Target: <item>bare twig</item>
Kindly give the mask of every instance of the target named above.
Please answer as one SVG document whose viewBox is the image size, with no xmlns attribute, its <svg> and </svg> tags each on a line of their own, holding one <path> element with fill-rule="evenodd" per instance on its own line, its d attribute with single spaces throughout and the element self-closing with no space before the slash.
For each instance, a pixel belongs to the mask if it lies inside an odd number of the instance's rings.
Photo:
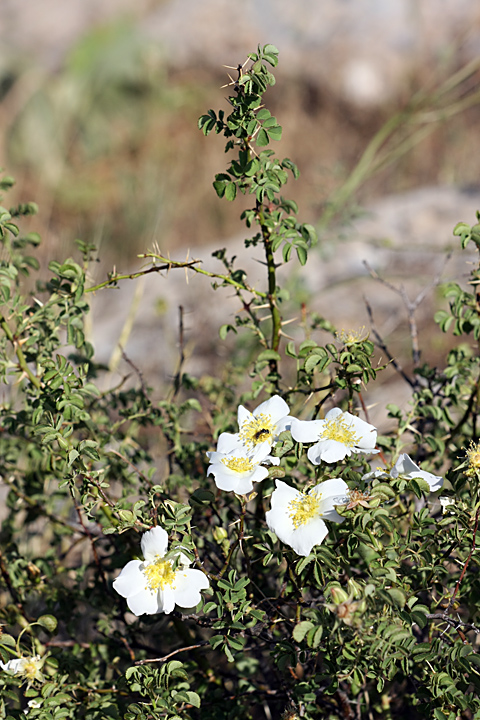
<svg viewBox="0 0 480 720">
<path fill-rule="evenodd" d="M 166 662 L 170 658 L 180 653 L 197 649 L 204 646 L 209 645 L 209 641 L 203 641 L 197 644 L 181 648 L 178 649 L 162 657 L 158 658 L 147 659 L 141 660 L 136 662 L 135 665 L 143 665 L 153 663 Z"/>
<path fill-rule="evenodd" d="M 460 629 L 471 630 L 478 634 L 480 633 L 480 629 L 472 623 L 467 623 L 460 620 L 455 619 L 445 615 L 445 613 L 431 613 L 426 615 L 427 618 L 433 620 L 437 619 L 449 625 L 458 631 Z"/>
<path fill-rule="evenodd" d="M 377 346 L 383 351 L 394 368 L 409 385 L 413 388 L 415 387 L 414 382 L 405 372 L 400 364 L 390 352 L 385 342 L 379 333 L 376 328 L 372 309 L 366 297 L 364 297 L 364 300 L 369 318 L 372 332 L 375 338 Z"/>
<path fill-rule="evenodd" d="M 72 493 L 72 498 L 74 503 L 76 512 L 80 523 L 83 528 L 86 535 L 89 539 L 95 564 L 97 567 L 100 574 L 101 579 L 107 593 L 109 593 L 109 588 L 103 567 L 96 548 L 95 543 L 95 539 L 90 532 L 87 526 L 85 525 L 81 511 L 81 509 L 77 503 Z"/>
<path fill-rule="evenodd" d="M 363 263 L 372 277 L 400 296 L 407 311 L 412 347 L 412 357 L 414 369 L 419 367 L 421 355 L 418 338 L 418 330 L 415 312 L 430 291 L 439 284 L 446 264 L 452 255 L 449 252 L 445 257 L 439 270 L 429 284 L 418 293 L 414 300 L 410 300 L 404 286 L 397 287 L 380 276 L 369 264 L 365 259 Z M 411 380 L 401 371 L 402 376 L 407 380 L 412 387 L 416 387 L 418 383 L 417 379 Z M 368 305 L 367 310 L 371 318 L 372 315 L 371 310 Z M 383 349 L 387 352 L 384 342 Z M 373 333 L 377 336 L 377 332 Z"/>
<path fill-rule="evenodd" d="M 121 354 L 126 363 L 133 369 L 137 376 L 140 382 L 142 393 L 146 399 L 150 402 L 150 397 L 149 399 L 148 390 L 144 378 L 142 371 L 140 370 L 126 354 L 123 347 L 120 346 Z"/>
<path fill-rule="evenodd" d="M 466 561 L 451 598 L 446 609 L 445 610 L 445 614 L 447 614 L 451 608 L 454 602 L 460 588 L 460 585 L 462 581 L 472 556 L 476 546 L 476 535 L 479 523 L 480 507 L 477 510 L 475 517 L 475 521 L 473 531 L 472 547 Z"/>
<path fill-rule="evenodd" d="M 171 400 L 173 401 L 177 395 L 181 387 L 182 372 L 185 360 L 184 339 L 184 309 L 181 304 L 178 309 L 179 311 L 179 356 L 177 368 L 174 379 L 173 386 L 173 394 Z"/>
</svg>

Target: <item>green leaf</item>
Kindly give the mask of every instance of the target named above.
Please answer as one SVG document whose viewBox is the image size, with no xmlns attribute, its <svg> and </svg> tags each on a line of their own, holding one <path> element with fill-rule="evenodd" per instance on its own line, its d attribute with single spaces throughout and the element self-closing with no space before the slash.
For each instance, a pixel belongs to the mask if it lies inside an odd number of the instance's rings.
<svg viewBox="0 0 480 720">
<path fill-rule="evenodd" d="M 306 263 L 308 258 L 308 254 L 306 249 L 302 246 L 297 245 L 296 247 L 296 251 L 298 259 L 301 265 L 304 266 Z"/>
<path fill-rule="evenodd" d="M 272 349 L 268 349 L 263 351 L 259 354 L 257 358 L 257 362 L 270 361 L 270 360 L 279 361 L 281 360 L 281 355 L 276 351 Z"/>
<path fill-rule="evenodd" d="M 265 108 L 262 108 L 257 112 L 256 117 L 257 119 L 262 121 L 270 118 L 271 114 L 269 110 Z"/>
<path fill-rule="evenodd" d="M 404 608 L 406 601 L 406 596 L 404 592 L 398 588 L 388 588 L 387 591 L 392 600 L 394 605 L 400 609 Z"/>
<path fill-rule="evenodd" d="M 219 198 L 221 198 L 224 196 L 225 192 L 226 185 L 225 181 L 213 181 L 213 186 Z"/>
<path fill-rule="evenodd" d="M 278 125 L 268 128 L 268 135 L 270 139 L 278 141 L 281 140 L 282 134 L 282 127 Z"/>
<path fill-rule="evenodd" d="M 235 327 L 230 324 L 223 324 L 219 329 L 219 335 L 222 340 L 226 338 L 229 331 L 233 331 L 234 333 L 238 333 Z"/>
<path fill-rule="evenodd" d="M 296 642 L 301 642 L 304 638 L 307 633 L 314 627 L 313 623 L 309 621 L 302 621 L 295 626 L 292 634 L 293 638 Z"/>
<path fill-rule="evenodd" d="M 188 696 L 188 700 L 190 704 L 197 708 L 200 708 L 201 702 L 200 697 L 196 692 L 190 691 L 186 691 L 186 695 Z"/>
<path fill-rule="evenodd" d="M 267 132 L 262 128 L 259 132 L 256 138 L 256 142 L 257 146 L 262 147 L 266 147 L 269 143 L 269 138 Z"/>
<path fill-rule="evenodd" d="M 54 632 L 57 626 L 57 620 L 54 616 L 50 615 L 42 615 L 37 620 L 38 624 L 39 624 L 50 632 Z"/>
<path fill-rule="evenodd" d="M 225 190 L 224 195 L 225 193 L 225 198 L 229 201 L 234 201 L 237 193 L 237 187 L 236 183 L 232 182 L 231 182 L 226 186 Z"/>
</svg>

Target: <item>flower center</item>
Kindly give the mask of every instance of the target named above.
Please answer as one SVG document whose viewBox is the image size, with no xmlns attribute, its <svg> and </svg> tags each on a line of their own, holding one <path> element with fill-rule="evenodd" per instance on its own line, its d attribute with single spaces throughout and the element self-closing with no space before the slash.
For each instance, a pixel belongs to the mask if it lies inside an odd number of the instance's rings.
<svg viewBox="0 0 480 720">
<path fill-rule="evenodd" d="M 330 439 L 341 443 L 350 447 L 356 445 L 359 439 L 352 428 L 352 425 L 348 425 L 346 420 L 341 414 L 332 420 L 326 420 L 322 433 L 320 435 L 320 439 Z"/>
<path fill-rule="evenodd" d="M 229 458 L 222 458 L 221 461 L 223 464 L 231 470 L 238 473 L 244 473 L 251 472 L 254 468 L 252 461 L 247 458 L 238 458 L 233 457 Z"/>
<path fill-rule="evenodd" d="M 30 680 L 34 680 L 36 678 L 39 668 L 39 664 L 36 660 L 32 658 L 24 662 L 22 670 L 24 675 Z"/>
<path fill-rule="evenodd" d="M 362 342 L 368 338 L 369 334 L 364 325 L 362 327 L 357 330 L 350 330 L 346 331 L 343 329 L 339 332 L 336 333 L 337 338 L 347 346 L 355 344 Z"/>
<path fill-rule="evenodd" d="M 173 587 L 173 583 L 175 578 L 175 572 L 172 567 L 172 563 L 167 560 L 159 559 L 143 568 L 143 573 L 146 577 L 147 583 L 146 589 L 154 591 L 160 588 L 163 589 L 167 586 Z"/>
<path fill-rule="evenodd" d="M 246 443 L 256 445 L 267 440 L 273 440 L 273 436 L 274 424 L 270 416 L 261 413 L 245 424 L 244 424 L 240 430 L 240 438 L 244 440 Z"/>
<path fill-rule="evenodd" d="M 470 470 L 470 471 L 466 473 L 471 475 L 480 470 L 480 443 L 475 444 L 472 442 L 466 453 Z"/>
<path fill-rule="evenodd" d="M 289 512 L 288 514 L 292 521 L 296 529 L 305 524 L 315 517 L 319 515 L 320 502 L 321 498 L 321 494 L 310 494 L 308 495 L 301 495 L 300 497 L 289 502 L 288 506 Z"/>
</svg>

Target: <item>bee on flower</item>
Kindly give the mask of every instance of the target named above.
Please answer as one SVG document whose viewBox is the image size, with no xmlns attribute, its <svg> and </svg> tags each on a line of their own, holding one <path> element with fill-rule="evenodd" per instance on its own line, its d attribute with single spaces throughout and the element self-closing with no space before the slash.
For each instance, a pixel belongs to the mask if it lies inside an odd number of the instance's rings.
<svg viewBox="0 0 480 720">
<path fill-rule="evenodd" d="M 275 443 L 280 433 L 285 430 L 289 429 L 292 419 L 289 415 L 289 408 L 286 402 L 280 396 L 276 395 L 262 403 L 252 412 L 251 412 L 241 405 L 238 408 L 238 424 L 239 428 L 238 437 L 241 442 L 250 450 L 254 449 L 256 446 L 266 442 L 272 447 Z"/>
</svg>

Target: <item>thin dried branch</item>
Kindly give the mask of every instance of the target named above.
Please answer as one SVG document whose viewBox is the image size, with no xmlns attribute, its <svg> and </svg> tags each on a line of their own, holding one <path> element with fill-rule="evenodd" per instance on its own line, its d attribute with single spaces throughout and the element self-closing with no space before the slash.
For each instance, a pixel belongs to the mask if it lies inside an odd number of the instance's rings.
<svg viewBox="0 0 480 720">
<path fill-rule="evenodd" d="M 414 300 L 410 300 L 404 285 L 398 287 L 379 276 L 377 272 L 372 268 L 365 259 L 363 263 L 373 279 L 377 280 L 392 291 L 400 296 L 407 311 L 412 348 L 412 357 L 414 369 L 419 367 L 421 353 L 418 338 L 418 328 L 415 313 L 419 306 L 424 300 L 429 292 L 439 284 L 446 265 L 450 258 L 452 253 L 450 252 L 445 257 L 439 269 L 429 284 L 418 293 Z M 402 373 L 402 375 L 412 387 L 418 386 L 418 379 L 410 380 Z M 386 350 L 385 343 L 383 350 Z M 371 317 L 371 310 L 369 314 Z"/>
</svg>

